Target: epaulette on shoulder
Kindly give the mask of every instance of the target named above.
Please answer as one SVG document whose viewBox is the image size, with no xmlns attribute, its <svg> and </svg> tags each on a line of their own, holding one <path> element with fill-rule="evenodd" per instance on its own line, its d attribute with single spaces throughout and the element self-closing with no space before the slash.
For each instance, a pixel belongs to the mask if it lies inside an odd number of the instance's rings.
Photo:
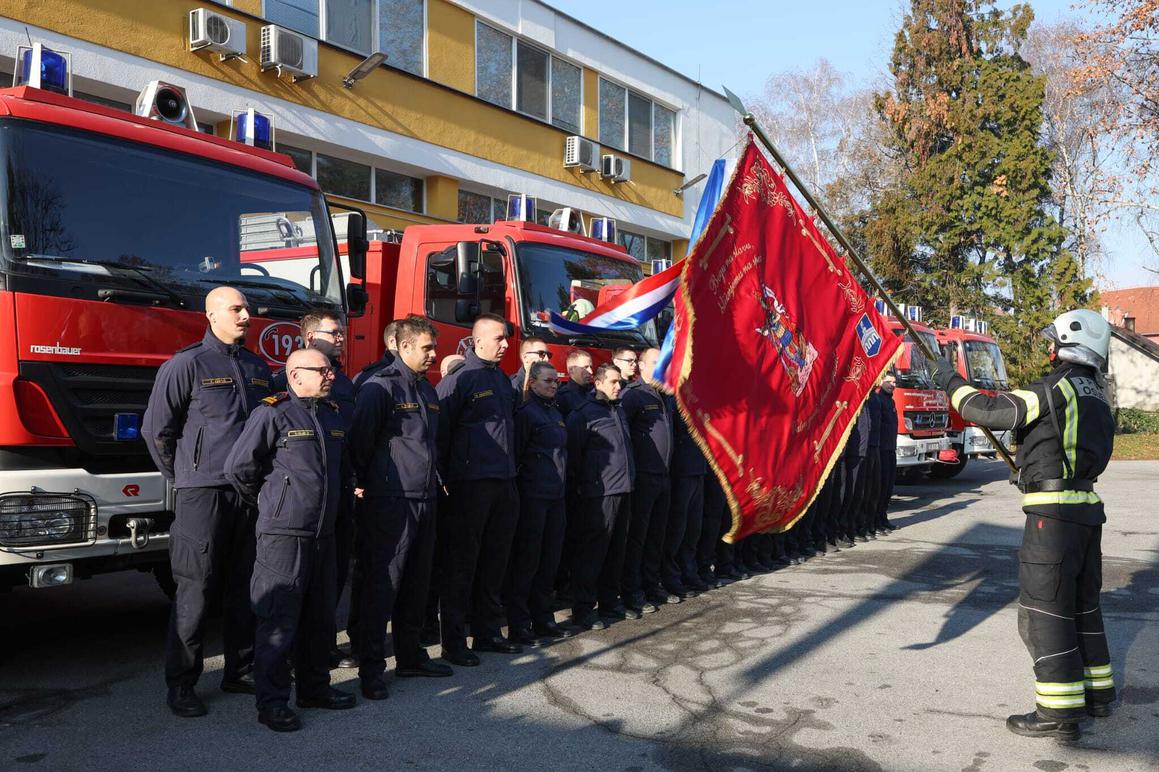
<svg viewBox="0 0 1159 772">
<path fill-rule="evenodd" d="M 288 399 L 289 397 L 288 392 L 284 391 L 271 395 L 260 400 L 260 404 L 268 406 L 274 406 Z"/>
<path fill-rule="evenodd" d="M 204 343 L 201 341 L 197 341 L 180 349 L 176 353 L 181 353 L 195 349 L 201 347 Z"/>
</svg>

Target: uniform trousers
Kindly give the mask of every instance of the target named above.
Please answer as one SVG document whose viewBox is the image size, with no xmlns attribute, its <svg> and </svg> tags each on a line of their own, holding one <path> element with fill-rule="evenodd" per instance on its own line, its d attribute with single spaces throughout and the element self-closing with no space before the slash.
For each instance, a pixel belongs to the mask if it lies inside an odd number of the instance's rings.
<svg viewBox="0 0 1159 772">
<path fill-rule="evenodd" d="M 453 650 L 465 649 L 468 622 L 473 637 L 499 637 L 504 615 L 502 595 L 507 566 L 519 515 L 519 501 L 514 480 L 485 479 L 457 482 L 451 490 L 451 506 L 441 528 L 440 585 L 441 632 L 443 648 Z"/>
<path fill-rule="evenodd" d="M 888 510 L 896 479 L 896 450 L 891 448 L 879 448 L 880 468 L 881 490 L 877 507 L 876 522 L 879 527 L 888 525 Z"/>
<path fill-rule="evenodd" d="M 668 475 L 637 472 L 631 499 L 631 513 L 626 542 L 621 592 L 623 601 L 627 606 L 638 607 L 644 603 L 645 590 L 652 590 L 660 585 L 663 546 L 671 501 L 671 483 Z"/>
<path fill-rule="evenodd" d="M 701 580 L 706 582 L 712 580 L 716 557 L 717 546 L 720 541 L 722 521 L 726 518 L 725 512 L 727 505 L 723 492 L 712 474 L 713 480 L 710 485 L 707 475 L 701 475 L 702 495 L 702 510 L 701 529 L 696 552 L 696 560 Z M 731 517 L 728 524 L 731 526 Z"/>
<path fill-rule="evenodd" d="M 876 447 L 871 447 L 867 456 L 863 459 L 859 475 L 859 484 L 861 488 L 861 493 L 858 498 L 857 519 L 857 533 L 862 534 L 867 534 L 875 529 L 875 517 L 880 495 L 880 455 Z"/>
<path fill-rule="evenodd" d="M 1108 704 L 1115 700 L 1114 681 L 1100 607 L 1101 575 L 1101 526 L 1088 526 L 1027 513 L 1019 559 L 1019 631 L 1033 661 L 1036 685 L 1036 709 L 1041 717 L 1057 720 L 1074 720 L 1083 716 L 1086 704 Z"/>
<path fill-rule="evenodd" d="M 582 496 L 577 498 L 578 503 L 575 520 L 575 539 L 572 566 L 573 612 L 577 617 L 589 613 L 598 602 L 601 610 L 612 610 L 618 603 L 632 495 L 627 493 L 593 497 Z"/>
<path fill-rule="evenodd" d="M 358 510 L 359 560 L 363 573 L 358 649 L 360 678 L 365 680 L 381 676 L 385 669 L 385 643 L 387 622 L 391 622 L 394 653 L 397 666 L 419 665 L 428 658 L 419 642 L 427 601 L 436 532 L 434 500 L 383 496 L 365 498 Z"/>
<path fill-rule="evenodd" d="M 673 482 L 672 506 L 683 510 L 684 533 L 680 543 L 678 556 L 679 568 L 683 586 L 700 584 L 698 557 L 698 549 L 703 526 L 704 488 L 704 475 L 676 477 Z"/>
<path fill-rule="evenodd" d="M 215 599 L 223 598 L 224 624 L 223 636 L 224 662 L 223 679 L 235 680 L 252 669 L 255 623 L 250 598 L 250 582 L 254 563 L 256 514 L 232 487 L 177 489 L 175 519 L 170 531 L 169 554 L 173 574 L 177 587 L 171 610 L 166 646 L 165 678 L 169 688 L 195 685 L 203 670 L 203 631 L 206 615 Z"/>
<path fill-rule="evenodd" d="M 332 535 L 320 538 L 259 533 L 256 544 L 256 557 L 251 584 L 251 599 L 256 621 L 254 672 L 257 708 L 261 709 L 287 705 L 291 686 L 290 663 L 292 659 L 299 698 L 325 695 L 330 685 L 329 665 L 335 590 L 335 541 Z"/>
<path fill-rule="evenodd" d="M 553 607 L 554 585 L 561 557 L 567 518 L 564 498 L 547 499 L 521 496 L 519 516 L 512 548 L 504 591 L 504 603 L 509 630 L 524 629 L 533 623 L 539 625 L 554 621 Z"/>
</svg>

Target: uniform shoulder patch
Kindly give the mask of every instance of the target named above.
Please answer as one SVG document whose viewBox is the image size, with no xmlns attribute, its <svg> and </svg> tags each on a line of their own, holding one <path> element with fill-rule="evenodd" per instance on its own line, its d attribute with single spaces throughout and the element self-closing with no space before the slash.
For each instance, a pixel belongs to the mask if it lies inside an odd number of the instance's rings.
<svg viewBox="0 0 1159 772">
<path fill-rule="evenodd" d="M 277 405 L 279 403 L 288 399 L 288 392 L 279 392 L 279 393 L 266 397 L 260 400 L 260 404 L 271 406 Z"/>
</svg>

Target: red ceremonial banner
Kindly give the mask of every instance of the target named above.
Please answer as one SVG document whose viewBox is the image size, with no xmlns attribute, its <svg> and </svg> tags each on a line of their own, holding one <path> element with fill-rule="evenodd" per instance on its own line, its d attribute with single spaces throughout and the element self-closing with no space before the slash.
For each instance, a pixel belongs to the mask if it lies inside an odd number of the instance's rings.
<svg viewBox="0 0 1159 772">
<path fill-rule="evenodd" d="M 841 451 L 874 384 L 901 351 L 901 340 L 893 335 L 852 273 L 798 204 L 751 138 L 714 214 L 684 264 L 676 307 L 673 362 L 678 406 L 723 486 L 733 513 L 733 527 L 724 539 L 734 542 L 753 532 L 786 530 L 806 511 Z"/>
</svg>

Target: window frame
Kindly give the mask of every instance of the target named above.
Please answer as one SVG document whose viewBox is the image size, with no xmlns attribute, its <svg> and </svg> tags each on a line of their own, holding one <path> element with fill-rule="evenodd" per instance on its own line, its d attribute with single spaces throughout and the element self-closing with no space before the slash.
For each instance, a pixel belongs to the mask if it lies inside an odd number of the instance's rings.
<svg viewBox="0 0 1159 772">
<path fill-rule="evenodd" d="M 428 188 L 425 177 L 419 176 L 390 167 L 389 161 L 383 164 L 383 159 L 375 157 L 370 162 L 330 152 L 315 150 L 290 141 L 284 144 L 296 151 L 308 153 L 310 157 L 310 168 L 308 175 L 317 181 L 317 161 L 319 153 L 341 161 L 346 161 L 370 167 L 370 195 L 368 199 L 350 197 L 323 189 L 322 193 L 377 206 L 396 211 L 426 216 L 428 205 Z M 421 185 L 421 211 L 414 211 L 385 204 L 377 200 L 377 174 L 380 169 L 384 172 L 417 180 Z"/>
<path fill-rule="evenodd" d="M 623 149 L 609 147 L 609 149 L 642 159 L 674 171 L 682 171 L 681 156 L 680 110 L 643 92 L 600 72 L 598 79 L 624 91 L 624 109 L 622 118 L 624 130 L 621 140 Z M 649 129 L 647 138 L 649 151 L 648 156 L 642 156 L 629 150 L 631 133 L 630 114 L 630 103 L 633 95 L 649 103 Z M 672 112 L 671 163 L 665 164 L 655 160 L 656 107 Z M 602 103 L 597 98 L 597 138 L 599 138 L 599 122 L 603 114 Z M 601 85 L 597 83 L 597 96 Z"/>
</svg>

